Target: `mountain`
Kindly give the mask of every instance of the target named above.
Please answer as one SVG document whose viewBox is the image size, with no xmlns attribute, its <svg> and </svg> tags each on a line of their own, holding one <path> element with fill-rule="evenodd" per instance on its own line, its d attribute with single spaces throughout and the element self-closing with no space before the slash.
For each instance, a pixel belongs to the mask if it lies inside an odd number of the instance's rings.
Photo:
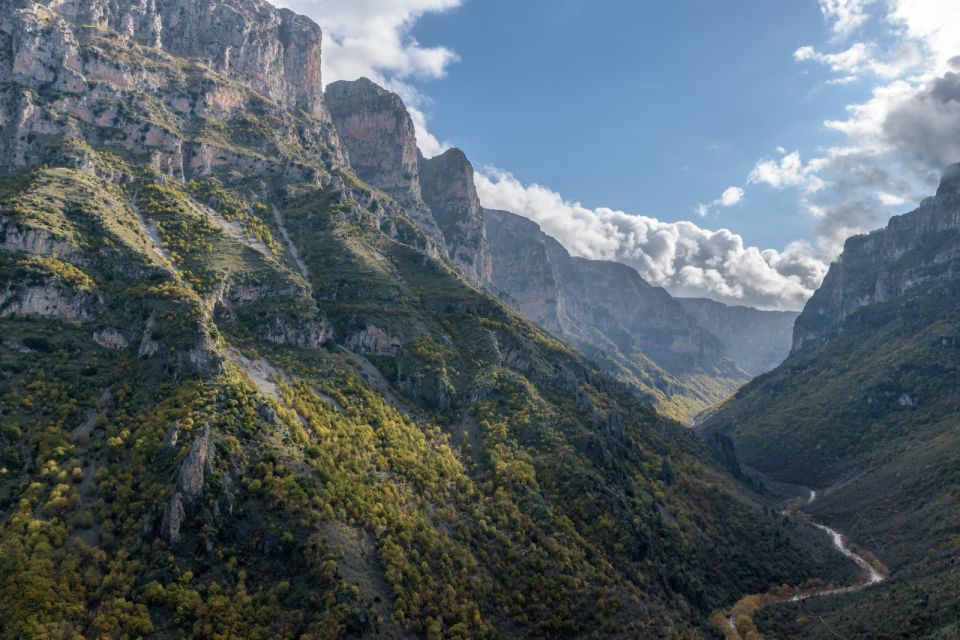
<svg viewBox="0 0 960 640">
<path fill-rule="evenodd" d="M 485 210 L 486 229 L 492 256 L 493 288 L 531 320 L 579 347 L 582 351 L 637 390 L 639 395 L 678 419 L 689 419 L 703 408 L 724 399 L 749 378 L 726 356 L 723 343 L 703 327 L 664 289 L 647 284 L 632 267 L 613 262 L 573 258 L 558 242 L 544 233 L 535 222 L 508 212 Z"/>
<path fill-rule="evenodd" d="M 780 367 L 750 383 L 706 421 L 702 428 L 707 437 L 731 438 L 742 466 L 759 471 L 767 479 L 815 488 L 819 497 L 808 509 L 820 519 L 845 532 L 857 544 L 867 548 L 893 572 L 890 581 L 854 596 L 818 603 L 813 612 L 825 621 L 823 625 L 798 625 L 796 606 L 770 611 L 767 622 L 773 637 L 831 637 L 831 633 L 849 637 L 950 637 L 957 634 L 960 570 L 956 561 L 960 554 L 960 399 L 957 383 L 960 375 L 960 164 L 946 170 L 935 197 L 924 200 L 916 211 L 893 218 L 885 229 L 849 239 L 822 285 L 796 321 L 793 353 Z"/>
<path fill-rule="evenodd" d="M 354 81 L 341 81 L 330 84 L 325 93 L 337 130 L 358 176 L 396 200 L 412 220 L 428 233 L 473 283 L 483 286 L 491 280 L 490 259 L 479 199 L 474 185 L 472 166 L 461 151 L 452 149 L 435 158 L 426 159 L 418 152 L 413 121 L 400 97 L 365 78 Z"/>
<path fill-rule="evenodd" d="M 724 354 L 752 377 L 768 372 L 784 361 L 791 351 L 794 324 L 799 313 L 783 311 L 765 311 L 743 306 L 730 306 L 704 298 L 677 298 L 685 311 L 702 327 L 720 340 L 724 349 Z"/>
<path fill-rule="evenodd" d="M 831 575 L 839 557 L 739 487 L 692 432 L 656 414 L 624 386 L 482 288 L 485 227 L 468 192 L 470 172 L 459 154 L 414 163 L 408 147 L 387 159 L 402 166 L 393 183 L 376 185 L 376 133 L 367 152 L 355 142 L 369 124 L 375 132 L 406 129 L 402 114 L 356 122 L 340 100 L 321 93 L 321 31 L 306 19 L 258 0 L 0 0 L 0 545 L 0 634 L 7 638 L 113 637 L 284 638 L 698 637 L 712 611 L 769 585 Z M 691 363 L 701 358 L 699 341 L 688 349 Z"/>
</svg>

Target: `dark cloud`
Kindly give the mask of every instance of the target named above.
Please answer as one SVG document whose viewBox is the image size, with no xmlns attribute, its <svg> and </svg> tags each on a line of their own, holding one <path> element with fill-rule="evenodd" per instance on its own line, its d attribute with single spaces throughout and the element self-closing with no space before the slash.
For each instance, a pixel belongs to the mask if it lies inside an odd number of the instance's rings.
<svg viewBox="0 0 960 640">
<path fill-rule="evenodd" d="M 931 82 L 925 89 L 896 107 L 890 112 L 883 124 L 883 131 L 889 141 L 896 148 L 896 153 L 903 162 L 918 164 L 917 169 L 938 173 L 947 166 L 960 161 L 960 73 L 950 71 Z M 950 63 L 960 62 L 960 57 L 956 57 Z"/>
</svg>

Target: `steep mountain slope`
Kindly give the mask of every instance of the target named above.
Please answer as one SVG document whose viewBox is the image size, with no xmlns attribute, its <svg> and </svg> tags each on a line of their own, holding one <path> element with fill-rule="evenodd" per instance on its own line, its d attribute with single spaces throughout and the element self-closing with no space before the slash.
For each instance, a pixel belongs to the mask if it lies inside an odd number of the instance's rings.
<svg viewBox="0 0 960 640">
<path fill-rule="evenodd" d="M 473 285 L 429 232 L 390 197 L 355 177 L 319 90 L 320 30 L 307 20 L 258 0 L 66 1 L 0 0 L 0 133 L 4 166 L 0 189 L 0 635 L 10 638 L 84 637 L 317 638 L 340 637 L 693 637 L 713 609 L 773 584 L 825 575 L 836 560 L 827 550 L 797 544 L 794 527 L 749 500 L 719 468 L 703 445 L 680 425 L 660 418 L 584 358 Z"/>
<path fill-rule="evenodd" d="M 617 263 L 574 258 L 556 241 L 543 233 L 535 222 L 508 212 L 484 210 L 493 267 L 493 289 L 532 320 L 579 347 L 593 359 L 637 390 L 640 395 L 668 414 L 686 420 L 710 404 L 723 400 L 749 378 L 724 356 L 723 343 L 699 325 L 667 291 L 647 284 L 634 269 Z"/>
<path fill-rule="evenodd" d="M 791 351 L 794 322 L 800 313 L 783 311 L 765 311 L 743 306 L 729 306 L 712 300 L 700 298 L 677 298 L 685 311 L 697 321 L 699 325 L 719 339 L 724 347 L 724 353 L 742 369 L 754 377 L 771 370 L 784 361 Z"/>
<path fill-rule="evenodd" d="M 796 626 L 794 610 L 768 614 L 792 633 L 813 637 L 830 637 L 828 630 L 854 637 L 950 637 L 957 632 L 960 540 L 960 400 L 957 383 L 960 374 L 960 165 L 948 169 L 934 198 L 926 199 L 916 211 L 892 219 L 886 229 L 848 240 L 843 253 L 796 323 L 795 350 L 783 365 L 744 388 L 703 426 L 706 433 L 732 437 L 741 462 L 776 480 L 815 487 L 821 492 L 811 511 L 875 553 L 894 572 L 890 582 L 834 604 L 816 603 L 826 625 Z"/>
</svg>

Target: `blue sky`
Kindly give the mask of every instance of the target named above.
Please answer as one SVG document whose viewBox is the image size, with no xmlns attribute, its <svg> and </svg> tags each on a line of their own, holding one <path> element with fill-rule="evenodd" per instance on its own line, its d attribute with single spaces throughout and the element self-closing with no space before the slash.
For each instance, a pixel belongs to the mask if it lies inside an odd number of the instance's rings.
<svg viewBox="0 0 960 640">
<path fill-rule="evenodd" d="M 590 207 L 605 206 L 671 220 L 690 219 L 697 204 L 711 202 L 728 186 L 742 184 L 760 156 L 777 156 L 775 148 L 811 148 L 828 145 L 837 135 L 824 129 L 822 121 L 843 116 L 845 105 L 868 96 L 869 86 L 826 86 L 830 74 L 819 68 L 801 69 L 792 58 L 796 48 L 824 40 L 823 18 L 816 2 L 763 0 L 640 2 L 633 0 L 472 0 L 456 10 L 423 17 L 413 33 L 423 45 L 450 45 L 460 57 L 442 79 L 414 81 L 432 101 L 428 108 L 433 134 L 466 150 L 476 164 L 508 168 L 520 181 L 547 184 Z M 758 188 L 737 207 L 716 211 L 708 222 L 730 227 L 751 244 L 779 247 L 810 234 L 809 218 L 790 194 Z"/>
<path fill-rule="evenodd" d="M 883 226 L 891 215 L 908 211 L 934 188 L 944 166 L 960 160 L 960 0 L 514 0 L 274 0 L 314 18 L 324 31 L 324 81 L 367 77 L 401 95 L 413 117 L 421 150 L 430 157 L 451 144 L 463 148 L 476 166 L 478 191 L 485 206 L 511 210 L 532 219 L 576 256 L 621 261 L 635 268 L 645 279 L 674 293 L 766 308 L 799 309 L 819 285 L 847 237 Z"/>
</svg>

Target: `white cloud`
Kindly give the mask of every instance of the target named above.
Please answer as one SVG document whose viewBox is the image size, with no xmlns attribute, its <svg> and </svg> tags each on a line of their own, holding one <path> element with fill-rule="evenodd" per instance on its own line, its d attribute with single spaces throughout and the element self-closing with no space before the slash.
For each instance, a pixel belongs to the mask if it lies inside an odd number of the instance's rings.
<svg viewBox="0 0 960 640">
<path fill-rule="evenodd" d="M 412 80 L 444 77 L 449 66 L 457 60 L 457 53 L 446 47 L 423 47 L 412 35 L 413 26 L 424 14 L 449 10 L 462 5 L 462 0 L 272 0 L 279 6 L 287 7 L 312 18 L 324 31 L 322 70 L 325 83 L 366 77 L 400 95 L 407 105 L 416 126 L 418 143 L 425 155 L 432 156 L 451 146 L 440 141 L 428 131 L 425 112 L 430 101 L 413 86 Z"/>
<path fill-rule="evenodd" d="M 840 35 L 847 35 L 865 23 L 869 17 L 865 9 L 876 0 L 820 0 L 821 11 L 826 19 L 831 22 L 834 32 Z"/>
<path fill-rule="evenodd" d="M 489 208 L 510 210 L 536 221 L 547 234 L 557 239 L 573 254 L 593 259 L 614 260 L 634 267 L 649 282 L 666 288 L 678 296 L 704 296 L 734 304 L 746 304 L 764 308 L 799 309 L 819 285 L 827 269 L 827 264 L 818 258 L 811 246 L 799 242 L 791 243 L 782 251 L 746 247 L 741 236 L 725 229 L 711 231 L 685 221 L 673 223 L 605 208 L 592 209 L 565 199 L 555 191 L 540 185 L 524 185 L 508 173 L 492 168 L 477 172 L 476 183 L 482 203 Z M 741 196 L 734 186 L 728 196 L 728 203 Z"/>
<path fill-rule="evenodd" d="M 739 204 L 743 199 L 744 195 L 744 191 L 741 187 L 731 186 L 724 191 L 718 201 L 719 206 L 724 207 L 730 207 Z"/>
<path fill-rule="evenodd" d="M 879 52 L 876 46 L 858 41 L 846 49 L 835 53 L 822 53 L 812 46 L 804 46 L 794 51 L 794 59 L 799 62 L 814 61 L 825 65 L 833 72 L 842 76 L 829 82 L 831 84 L 848 84 L 864 74 L 871 74 L 887 80 L 899 77 L 908 71 L 923 65 L 923 57 L 915 44 L 910 42 L 903 43 L 892 53 Z"/>
<path fill-rule="evenodd" d="M 814 193 L 823 187 L 823 181 L 815 175 L 817 170 L 822 167 L 824 159 L 815 159 L 805 165 L 798 150 L 785 155 L 778 161 L 774 159 L 767 159 L 759 161 L 749 175 L 747 179 L 748 184 L 765 184 L 779 190 L 789 187 L 800 187 L 807 194 Z"/>
<path fill-rule="evenodd" d="M 708 204 L 698 203 L 693 211 L 700 217 L 706 217 L 715 207 L 726 208 L 732 207 L 738 204 L 743 200 L 745 193 L 742 188 L 735 186 L 730 186 L 719 197 Z"/>
<path fill-rule="evenodd" d="M 834 34 L 827 45 L 835 51 L 826 53 L 812 46 L 800 47 L 793 55 L 798 62 L 817 62 L 826 66 L 837 76 L 827 84 L 844 84 L 869 77 L 875 81 L 868 99 L 846 106 L 846 117 L 825 120 L 824 126 L 841 136 L 835 145 L 821 152 L 823 157 L 804 166 L 798 154 L 787 155 L 781 162 L 761 160 L 751 174 L 747 184 L 765 183 L 778 189 L 797 188 L 802 206 L 817 220 L 815 233 L 820 254 L 830 258 L 841 250 L 845 237 L 883 225 L 889 215 L 883 207 L 900 207 L 929 193 L 943 167 L 960 159 L 960 74 L 960 0 L 887 0 L 883 2 L 854 0 L 821 0 L 821 9 Z M 843 44 L 843 40 L 869 21 L 872 29 L 858 32 L 858 42 Z"/>
</svg>

